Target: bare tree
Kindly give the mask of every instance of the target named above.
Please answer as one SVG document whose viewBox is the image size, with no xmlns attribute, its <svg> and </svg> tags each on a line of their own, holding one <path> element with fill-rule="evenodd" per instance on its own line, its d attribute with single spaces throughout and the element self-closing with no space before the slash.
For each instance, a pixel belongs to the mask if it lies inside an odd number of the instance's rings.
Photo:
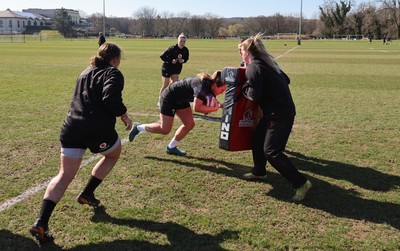
<svg viewBox="0 0 400 251">
<path fill-rule="evenodd" d="M 168 11 L 163 11 L 157 18 L 158 22 L 157 23 L 158 30 L 161 36 L 171 36 L 172 29 L 172 25 L 171 23 L 174 17 L 174 14 Z"/>
<path fill-rule="evenodd" d="M 244 25 L 238 24 L 233 24 L 235 25 L 230 25 L 228 28 L 229 34 L 228 32 L 229 36 L 240 36 L 244 34 L 245 30 L 243 26 Z"/>
<path fill-rule="evenodd" d="M 206 13 L 204 17 L 205 17 L 206 30 L 209 36 L 211 37 L 215 37 L 218 35 L 218 31 L 219 29 L 222 25 L 222 19 L 218 16 L 212 13 Z"/>
<path fill-rule="evenodd" d="M 92 28 L 93 31 L 98 33 L 99 32 L 103 30 L 103 14 L 97 13 L 93 13 L 95 14 L 90 15 L 88 19 L 91 24 Z"/>
<path fill-rule="evenodd" d="M 327 1 L 325 6 L 320 6 L 321 15 L 320 16 L 321 21 L 323 22 L 325 26 L 324 35 L 330 37 L 336 34 L 342 34 L 346 33 L 346 29 L 347 15 L 350 11 L 352 6 L 352 1 L 344 1 L 340 0 L 339 3 L 332 1 Z"/>
<path fill-rule="evenodd" d="M 395 27 L 397 34 L 396 33 L 397 38 L 400 38 L 400 0 L 377 0 L 378 3 L 381 3 L 383 11 L 383 18 L 387 20 L 390 20 L 391 24 Z"/>
<path fill-rule="evenodd" d="M 190 16 L 190 13 L 186 11 L 185 11 L 178 13 L 176 16 L 175 22 L 176 26 L 176 31 L 177 35 L 181 33 L 188 33 L 188 32 L 187 23 Z M 190 34 L 186 34 L 188 35 Z"/>
<path fill-rule="evenodd" d="M 138 19 L 141 32 L 142 36 L 150 36 L 154 35 L 155 25 L 155 21 L 157 14 L 157 13 L 156 9 L 148 7 L 143 7 L 134 13 L 134 17 Z"/>
<path fill-rule="evenodd" d="M 205 26 L 205 18 L 201 16 L 193 15 L 195 16 L 191 16 L 188 21 L 190 32 L 192 35 L 193 36 L 200 37 L 204 34 Z"/>
</svg>

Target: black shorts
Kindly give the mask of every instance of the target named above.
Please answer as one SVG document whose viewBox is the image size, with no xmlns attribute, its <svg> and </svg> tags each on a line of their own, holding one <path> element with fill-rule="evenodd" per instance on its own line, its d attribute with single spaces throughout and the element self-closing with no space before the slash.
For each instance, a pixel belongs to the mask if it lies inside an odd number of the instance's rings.
<svg viewBox="0 0 400 251">
<path fill-rule="evenodd" d="M 161 96 L 160 101 L 160 113 L 166 116 L 173 117 L 174 117 L 175 113 L 177 109 L 184 109 L 190 107 L 190 103 L 189 102 L 179 103 L 166 99 L 165 98 Z"/>
<path fill-rule="evenodd" d="M 182 69 L 182 64 L 174 64 L 176 65 L 170 64 L 163 64 L 162 67 L 161 72 L 163 77 L 169 78 L 172 75 L 177 74 L 179 75 L 181 73 Z"/>
<path fill-rule="evenodd" d="M 63 148 L 76 148 L 85 149 L 89 148 L 92 153 L 100 153 L 106 151 L 110 148 L 115 145 L 119 137 L 115 129 L 113 130 L 105 130 L 97 131 L 94 133 L 77 133 L 72 130 L 70 130 L 63 128 L 61 132 L 60 139 L 62 149 Z"/>
</svg>

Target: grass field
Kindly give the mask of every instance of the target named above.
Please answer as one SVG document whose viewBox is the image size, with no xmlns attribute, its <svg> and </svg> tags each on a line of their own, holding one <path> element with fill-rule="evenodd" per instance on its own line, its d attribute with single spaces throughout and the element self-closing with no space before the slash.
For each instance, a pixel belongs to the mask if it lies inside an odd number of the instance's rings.
<svg viewBox="0 0 400 251">
<path fill-rule="evenodd" d="M 164 150 L 173 134 L 166 136 L 142 134 L 132 143 L 125 143 L 127 135 L 120 120 L 116 127 L 124 141 L 123 152 L 113 171 L 98 189 L 96 195 L 105 206 L 105 210 L 94 210 L 76 203 L 74 198 L 84 186 L 95 162 L 88 151 L 85 156 L 85 163 L 54 212 L 50 222 L 50 230 L 55 236 L 55 243 L 41 248 L 45 250 L 400 250 L 400 122 L 400 41 L 393 41 L 391 45 L 383 45 L 379 40 L 370 44 L 366 41 L 303 41 L 301 47 L 294 41 L 267 41 L 266 45 L 291 79 L 291 89 L 297 108 L 297 117 L 286 151 L 297 167 L 310 179 L 314 186 L 302 203 L 290 202 L 293 192 L 288 182 L 269 165 L 267 182 L 246 182 L 240 177 L 251 170 L 252 160 L 250 151 L 230 152 L 218 148 L 219 123 L 208 120 L 197 120 L 195 129 L 181 142 L 180 147 L 188 152 L 187 158 L 167 155 Z M 0 92 L 0 250 L 39 250 L 28 231 L 38 214 L 46 183 L 59 171 L 59 130 L 67 111 L 77 75 L 87 66 L 98 48 L 95 40 L 30 42 L 21 44 L 1 43 Z M 156 104 L 161 83 L 159 54 L 175 41 L 169 40 L 115 40 L 124 50 L 124 59 L 119 66 L 125 77 L 124 101 L 134 121 L 152 122 L 158 119 Z M 226 66 L 238 66 L 240 62 L 236 41 L 222 40 L 187 40 L 191 58 L 184 67 L 181 78 L 206 70 L 211 73 Z"/>
</svg>

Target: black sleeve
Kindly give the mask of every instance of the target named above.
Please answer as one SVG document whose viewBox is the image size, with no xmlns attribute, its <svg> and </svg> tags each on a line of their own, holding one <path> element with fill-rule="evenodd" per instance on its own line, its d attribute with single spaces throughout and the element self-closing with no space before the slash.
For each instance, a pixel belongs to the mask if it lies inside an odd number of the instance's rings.
<svg viewBox="0 0 400 251">
<path fill-rule="evenodd" d="M 256 101 L 260 99 L 262 97 L 263 93 L 263 83 L 260 69 L 254 65 L 251 64 L 247 66 L 246 73 L 246 77 L 247 81 L 243 84 L 242 89 L 243 95 L 247 98 L 251 100 Z"/>
<path fill-rule="evenodd" d="M 170 47 L 163 52 L 160 56 L 161 60 L 165 62 L 171 63 L 173 59 L 172 56 L 171 57 L 174 47 L 175 46 L 172 46 Z"/>
<path fill-rule="evenodd" d="M 103 103 L 108 110 L 112 112 L 116 117 L 121 116 L 126 113 L 127 109 L 123 103 L 122 96 L 122 92 L 124 85 L 124 78 L 122 74 L 119 70 L 115 68 L 111 68 L 109 72 L 106 77 L 106 80 L 103 87 L 102 98 Z"/>
<path fill-rule="evenodd" d="M 290 79 L 285 72 L 281 70 L 281 74 L 283 75 L 286 80 L 289 86 L 290 82 Z"/>
<path fill-rule="evenodd" d="M 183 58 L 184 59 L 184 63 L 186 63 L 189 59 L 189 51 L 187 47 L 183 47 L 185 48 L 185 52 Z"/>
</svg>

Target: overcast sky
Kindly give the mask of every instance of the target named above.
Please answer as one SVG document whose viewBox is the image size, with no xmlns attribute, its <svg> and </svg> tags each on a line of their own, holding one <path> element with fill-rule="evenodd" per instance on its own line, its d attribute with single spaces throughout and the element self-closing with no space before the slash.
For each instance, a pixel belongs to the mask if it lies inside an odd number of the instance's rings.
<svg viewBox="0 0 400 251">
<path fill-rule="evenodd" d="M 106 16 L 123 17 L 132 17 L 137 10 L 144 7 L 154 8 L 159 13 L 166 11 L 176 14 L 183 11 L 187 11 L 192 15 L 202 15 L 206 13 L 212 13 L 222 17 L 246 17 L 263 15 L 268 16 L 276 14 L 299 16 L 302 2 L 303 18 L 318 18 L 319 11 L 318 7 L 324 3 L 324 0 L 224 0 L 188 0 L 184 1 L 180 0 L 149 0 L 143 1 L 125 0 L 1 0 L 0 7 L 1 11 L 8 9 L 19 11 L 30 8 L 54 9 L 62 7 L 68 9 L 80 10 L 84 12 L 88 15 L 95 13 L 103 13 L 103 1 L 105 2 L 105 8 Z"/>
</svg>

